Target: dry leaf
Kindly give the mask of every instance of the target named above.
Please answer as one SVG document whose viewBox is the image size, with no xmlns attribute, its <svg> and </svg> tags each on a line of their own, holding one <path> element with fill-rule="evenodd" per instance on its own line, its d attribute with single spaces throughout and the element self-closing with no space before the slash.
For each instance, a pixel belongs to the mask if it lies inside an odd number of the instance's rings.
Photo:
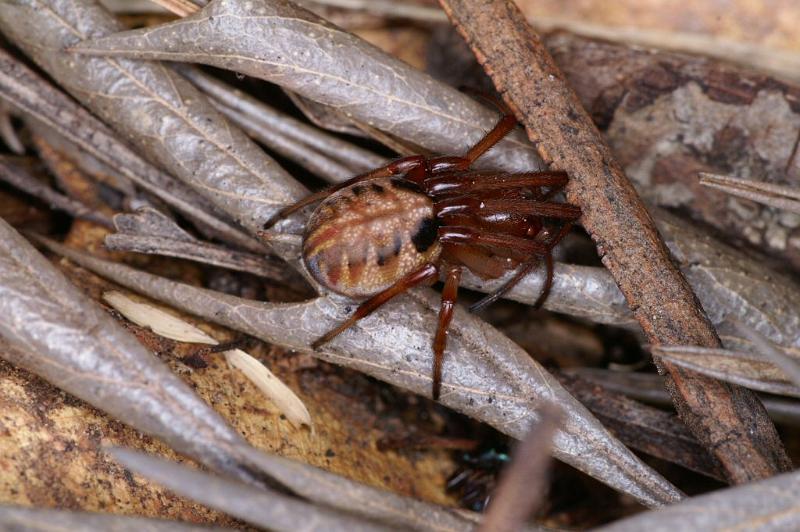
<svg viewBox="0 0 800 532">
<path fill-rule="evenodd" d="M 347 304 L 324 296 L 304 303 L 278 304 L 252 301 L 182 284 L 83 254 L 48 241 L 47 246 L 81 265 L 122 285 L 179 309 L 241 331 L 273 344 L 308 352 L 327 361 L 355 369 L 418 394 L 429 394 L 431 385 L 430 324 L 438 314 L 438 299 L 428 290 L 415 290 L 386 305 L 384 312 L 370 316 L 317 352 L 309 350 L 308 345 L 342 319 L 347 311 Z M 522 438 L 538 415 L 537 408 L 542 401 L 556 402 L 565 412 L 564 427 L 555 437 L 554 456 L 648 504 L 678 500 L 682 495 L 617 441 L 545 371 L 522 350 L 490 326 L 457 308 L 451 332 L 443 379 L 441 403 L 489 424 L 512 437 Z"/>
<path fill-rule="evenodd" d="M 438 82 L 349 33 L 338 28 L 290 2 L 281 0 L 258 1 L 217 0 L 198 13 L 167 25 L 110 36 L 91 36 L 91 40 L 73 47 L 76 52 L 202 63 L 228 69 L 276 83 L 309 99 L 335 107 L 346 115 L 375 128 L 438 153 L 461 153 L 478 141 L 498 118 L 497 114 L 452 88 Z M 533 148 L 519 131 L 493 148 L 481 163 L 497 168 L 535 170 L 541 166 Z"/>
</svg>

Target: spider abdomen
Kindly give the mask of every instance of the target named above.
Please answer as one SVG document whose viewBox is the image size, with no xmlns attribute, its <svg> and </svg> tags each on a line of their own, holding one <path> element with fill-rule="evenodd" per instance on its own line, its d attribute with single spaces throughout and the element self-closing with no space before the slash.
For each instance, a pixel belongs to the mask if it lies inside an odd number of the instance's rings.
<svg viewBox="0 0 800 532">
<path fill-rule="evenodd" d="M 367 297 L 378 293 L 426 263 L 436 261 L 441 253 L 441 246 L 437 239 L 438 224 L 434 215 L 433 202 L 414 184 L 401 178 L 381 178 L 350 186 L 334 193 L 322 202 L 313 214 L 307 226 L 303 246 L 303 257 L 308 270 L 318 282 L 330 290 L 351 297 Z"/>
</svg>

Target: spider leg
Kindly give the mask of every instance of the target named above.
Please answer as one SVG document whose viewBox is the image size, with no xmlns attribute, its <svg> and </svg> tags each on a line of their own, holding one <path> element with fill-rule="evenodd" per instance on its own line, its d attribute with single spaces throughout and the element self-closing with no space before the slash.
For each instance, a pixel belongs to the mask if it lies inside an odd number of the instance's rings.
<svg viewBox="0 0 800 532">
<path fill-rule="evenodd" d="M 551 187 L 550 192 L 561 190 L 568 181 L 568 177 L 565 172 L 557 171 L 514 173 L 476 171 L 472 172 L 451 172 L 435 175 L 423 181 L 423 188 L 427 194 L 435 196 L 459 194 L 466 194 L 475 192 L 496 191 L 511 189 L 531 187 Z"/>
<path fill-rule="evenodd" d="M 462 213 L 473 214 L 483 217 L 490 217 L 494 215 L 517 216 L 534 216 L 573 220 L 577 220 L 581 215 L 581 208 L 570 204 L 532 200 L 493 198 L 482 199 L 477 195 L 462 195 L 439 200 L 434 202 L 434 208 L 437 216 L 443 216 Z"/>
<path fill-rule="evenodd" d="M 495 233 L 468 226 L 443 226 L 438 229 L 440 243 L 458 246 L 479 246 L 497 249 L 503 251 L 511 251 L 518 254 L 544 256 L 550 249 L 549 244 L 514 235 L 501 233 Z"/>
<path fill-rule="evenodd" d="M 470 312 L 475 312 L 484 308 L 493 303 L 502 297 L 512 288 L 531 272 L 538 263 L 539 257 L 535 256 L 520 266 L 512 278 L 497 289 L 469 307 Z M 568 222 L 560 229 L 558 234 L 546 244 L 549 249 L 543 256 L 545 261 L 546 271 L 546 278 L 539 295 L 533 305 L 534 308 L 540 308 L 548 296 L 552 287 L 554 264 L 553 266 L 552 250 L 563 238 L 573 226 L 573 222 Z"/>
<path fill-rule="evenodd" d="M 356 176 L 347 180 L 312 194 L 280 210 L 269 219 L 264 225 L 265 230 L 270 228 L 281 220 L 311 204 L 324 199 L 331 194 L 337 191 L 352 185 L 358 182 L 383 177 L 388 177 L 411 172 L 419 168 L 425 169 L 426 163 L 425 157 L 420 155 L 415 155 L 395 160 L 383 166 L 362 174 Z"/>
<path fill-rule="evenodd" d="M 451 171 L 466 170 L 480 157 L 512 131 L 517 126 L 517 121 L 514 115 L 506 108 L 503 115 L 494 127 L 482 138 L 468 150 L 466 154 L 460 157 L 455 157 L 451 156 L 431 158 L 428 162 L 428 169 L 431 174 L 447 171 Z"/>
<path fill-rule="evenodd" d="M 341 333 L 353 325 L 359 320 L 367 316 L 384 304 L 396 296 L 408 290 L 413 287 L 431 279 L 435 279 L 438 275 L 438 267 L 432 263 L 427 263 L 420 268 L 406 275 L 394 284 L 363 302 L 351 316 L 341 324 L 328 332 L 311 344 L 312 348 L 316 349 L 328 342 Z"/>
<path fill-rule="evenodd" d="M 453 316 L 454 308 L 457 297 L 458 287 L 461 275 L 461 266 L 453 266 L 448 269 L 447 275 L 442 293 L 441 304 L 438 320 L 438 324 L 433 344 L 434 359 L 433 364 L 433 372 L 432 395 L 434 400 L 438 400 L 440 395 L 443 362 L 447 339 L 447 331 Z"/>
</svg>

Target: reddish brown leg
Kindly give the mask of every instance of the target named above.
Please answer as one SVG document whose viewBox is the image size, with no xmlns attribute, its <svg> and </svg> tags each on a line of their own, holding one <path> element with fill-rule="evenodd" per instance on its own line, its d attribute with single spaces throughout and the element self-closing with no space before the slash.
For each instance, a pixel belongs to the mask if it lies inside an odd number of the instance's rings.
<svg viewBox="0 0 800 532">
<path fill-rule="evenodd" d="M 477 195 L 465 195 L 452 197 L 433 202 L 437 217 L 462 213 L 471 214 L 487 217 L 498 214 L 504 215 L 529 216 L 535 216 L 573 220 L 577 220 L 581 215 L 581 208 L 570 204 L 529 200 L 507 199 L 503 198 L 497 199 L 484 199 Z"/>
<path fill-rule="evenodd" d="M 391 286 L 363 302 L 357 309 L 350 318 L 335 328 L 328 332 L 320 338 L 311 344 L 312 348 L 316 349 L 328 342 L 339 334 L 353 325 L 359 320 L 367 316 L 384 304 L 396 296 L 425 281 L 437 278 L 438 274 L 438 267 L 429 263 L 424 265 L 419 269 L 408 274 Z"/>
<path fill-rule="evenodd" d="M 540 257 L 533 257 L 521 265 L 513 277 L 492 293 L 483 298 L 469 307 L 470 312 L 475 312 L 484 308 L 493 303 L 503 296 L 533 270 L 538 263 Z M 548 296 L 552 286 L 554 264 L 553 266 L 552 250 L 563 238 L 569 231 L 572 227 L 574 223 L 570 222 L 562 227 L 557 235 L 547 243 L 548 250 L 544 257 L 546 268 L 546 276 L 545 281 L 539 295 L 533 305 L 534 308 L 540 308 Z"/>
<path fill-rule="evenodd" d="M 361 181 L 404 174 L 420 167 L 424 168 L 426 164 L 426 160 L 424 156 L 420 155 L 415 155 L 395 160 L 386 165 L 362 174 L 356 176 L 343 182 L 314 193 L 299 201 L 280 210 L 267 221 L 264 225 L 265 230 L 270 228 L 276 223 L 294 213 L 311 204 L 324 199 L 331 194 L 342 189 Z"/>
<path fill-rule="evenodd" d="M 440 395 L 443 361 L 447 340 L 447 333 L 453 314 L 455 304 L 457 297 L 457 293 L 461 275 L 461 266 L 453 266 L 449 268 L 442 293 L 441 304 L 437 328 L 433 344 L 434 359 L 433 364 L 433 372 L 432 395 L 434 400 L 438 400 Z"/>
<path fill-rule="evenodd" d="M 474 245 L 506 251 L 511 251 L 517 254 L 544 256 L 549 250 L 548 244 L 521 237 L 507 234 L 486 232 L 476 228 L 467 226 L 445 226 L 439 228 L 438 233 L 440 242 L 453 245 L 463 245 L 467 246 Z"/>
<path fill-rule="evenodd" d="M 437 175 L 424 180 L 423 187 L 426 193 L 434 196 L 456 194 L 466 194 L 481 191 L 490 191 L 531 187 L 551 187 L 551 190 L 561 190 L 568 181 L 567 173 L 558 171 L 552 172 L 542 172 L 510 173 L 476 171 L 474 172 L 456 172 Z"/>
</svg>

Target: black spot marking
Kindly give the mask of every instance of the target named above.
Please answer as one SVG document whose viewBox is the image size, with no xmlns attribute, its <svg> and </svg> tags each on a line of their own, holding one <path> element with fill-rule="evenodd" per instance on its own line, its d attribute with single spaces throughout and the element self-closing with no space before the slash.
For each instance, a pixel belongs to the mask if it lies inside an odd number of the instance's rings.
<svg viewBox="0 0 800 532">
<path fill-rule="evenodd" d="M 402 249 L 403 243 L 402 237 L 398 234 L 394 234 L 394 246 L 393 253 L 395 257 L 399 256 L 400 253 Z"/>
<path fill-rule="evenodd" d="M 378 253 L 377 261 L 376 261 L 378 266 L 383 266 L 385 265 L 387 261 L 387 257 L 381 253 L 379 255 Z"/>
<path fill-rule="evenodd" d="M 352 192 L 356 195 L 354 196 L 360 196 L 366 192 L 366 188 L 361 185 L 357 185 L 352 188 Z"/>
<path fill-rule="evenodd" d="M 417 228 L 416 232 L 412 237 L 412 242 L 419 253 L 425 252 L 436 241 L 438 229 L 438 223 L 434 218 L 430 217 L 422 220 Z"/>
<path fill-rule="evenodd" d="M 403 189 L 418 193 L 422 193 L 422 189 L 415 183 L 411 181 L 404 179 L 395 177 L 390 179 L 390 182 L 394 188 Z"/>
<path fill-rule="evenodd" d="M 371 186 L 372 190 L 377 194 L 381 195 L 385 193 L 385 189 L 381 185 L 373 183 Z"/>
</svg>

